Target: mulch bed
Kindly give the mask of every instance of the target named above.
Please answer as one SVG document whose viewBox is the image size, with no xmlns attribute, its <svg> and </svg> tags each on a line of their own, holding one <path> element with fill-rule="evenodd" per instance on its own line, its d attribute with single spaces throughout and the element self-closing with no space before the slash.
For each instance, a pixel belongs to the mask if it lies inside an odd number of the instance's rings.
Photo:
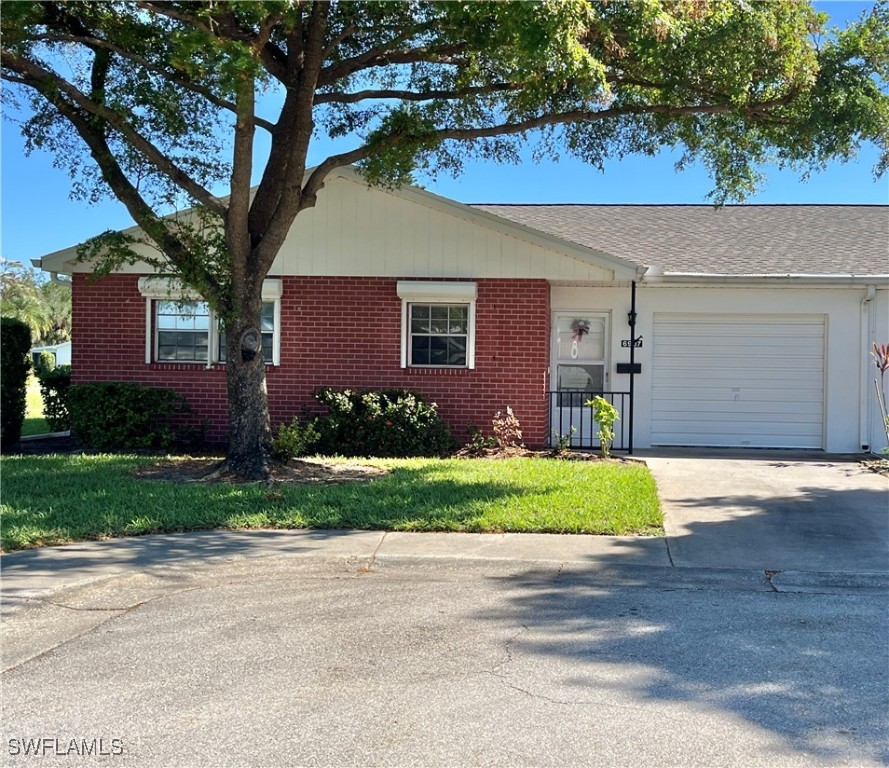
<svg viewBox="0 0 889 768">
<path fill-rule="evenodd" d="M 272 486 L 280 484 L 337 484 L 369 481 L 387 475 L 390 471 L 374 465 L 340 461 L 333 462 L 313 457 L 292 460 L 286 464 L 274 462 L 271 467 L 271 478 L 264 484 Z M 239 482 L 238 478 L 214 471 L 222 460 L 215 451 L 210 455 L 193 455 L 158 460 L 150 465 L 134 470 L 133 475 L 138 478 L 178 483 L 226 483 Z M 455 458 L 509 459 L 514 458 L 544 458 L 571 461 L 606 461 L 620 463 L 639 461 L 631 457 L 615 456 L 606 459 L 598 453 L 576 451 L 558 452 L 550 450 L 532 450 L 518 446 L 482 448 L 466 445 L 454 454 Z M 94 452 L 83 447 L 75 437 L 51 437 L 22 442 L 16 452 L 25 455 L 38 455 Z M 889 473 L 889 462 L 877 459 L 887 466 L 885 473 Z"/>
<path fill-rule="evenodd" d="M 286 464 L 273 462 L 270 468 L 271 477 L 265 485 L 288 484 L 336 484 L 368 481 L 388 474 L 388 470 L 371 465 L 343 462 L 329 462 L 319 458 L 296 459 Z M 224 483 L 239 482 L 236 478 L 214 471 L 221 461 L 220 458 L 186 458 L 161 460 L 151 465 L 134 470 L 133 475 L 141 479 L 159 480 L 176 483 Z"/>
<path fill-rule="evenodd" d="M 552 450 L 531 450 L 524 447 L 511 446 L 503 447 L 479 448 L 469 445 L 460 449 L 454 454 L 454 458 L 485 458 L 489 459 L 528 458 L 543 458 L 573 461 L 608 461 L 621 463 L 628 462 L 638 462 L 639 460 L 632 457 L 612 455 L 607 459 L 599 453 L 583 451 L 569 451 L 559 452 Z"/>
</svg>

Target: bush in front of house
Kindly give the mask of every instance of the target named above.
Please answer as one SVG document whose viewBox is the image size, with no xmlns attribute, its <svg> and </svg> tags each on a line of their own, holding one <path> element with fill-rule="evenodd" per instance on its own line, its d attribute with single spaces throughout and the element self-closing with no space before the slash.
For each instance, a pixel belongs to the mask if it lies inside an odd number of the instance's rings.
<svg viewBox="0 0 889 768">
<path fill-rule="evenodd" d="M 272 456 L 280 461 L 287 461 L 308 454 L 311 448 L 317 444 L 321 438 L 317 425 L 317 419 L 311 419 L 301 423 L 298 417 L 294 417 L 289 424 L 280 424 L 272 443 Z"/>
<path fill-rule="evenodd" d="M 173 389 L 150 387 L 131 382 L 102 382 L 72 385 L 68 391 L 68 407 L 72 432 L 87 446 L 100 450 L 143 449 L 166 449 L 178 442 L 176 423 L 181 416 L 191 413 L 186 399 Z"/>
<path fill-rule="evenodd" d="M 31 328 L 25 323 L 13 317 L 1 317 L 0 322 L 0 378 L 0 447 L 6 449 L 19 443 L 26 409 L 27 380 L 31 364 L 30 354 L 31 338 Z"/>
<path fill-rule="evenodd" d="M 402 457 L 418 456 L 440 456 L 448 454 L 455 445 L 447 425 L 440 416 L 436 404 L 426 402 L 419 394 L 406 390 L 364 391 L 323 388 L 314 393 L 315 399 L 327 408 L 329 414 L 318 422 L 321 435 L 319 449 L 324 452 L 350 456 Z"/>
<path fill-rule="evenodd" d="M 36 372 L 44 405 L 44 417 L 51 431 L 58 432 L 70 429 L 70 419 L 68 407 L 68 396 L 71 384 L 71 368 L 68 364 L 55 367 L 46 367 L 39 365 Z"/>
</svg>

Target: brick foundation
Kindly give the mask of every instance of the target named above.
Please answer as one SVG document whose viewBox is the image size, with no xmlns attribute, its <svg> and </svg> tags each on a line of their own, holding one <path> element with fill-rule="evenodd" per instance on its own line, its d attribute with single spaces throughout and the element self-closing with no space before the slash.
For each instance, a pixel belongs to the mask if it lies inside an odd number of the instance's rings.
<svg viewBox="0 0 889 768">
<path fill-rule="evenodd" d="M 522 424 L 526 445 L 539 448 L 547 442 L 547 371 L 549 364 L 549 284 L 544 280 L 478 279 L 477 284 L 475 370 L 400 368 L 401 301 L 396 294 L 396 278 L 336 277 L 284 277 L 281 304 L 281 365 L 266 368 L 272 423 L 284 421 L 315 405 L 311 392 L 322 386 L 368 389 L 409 388 L 435 402 L 457 438 L 464 441 L 469 424 L 489 430 L 492 415 L 510 404 Z M 72 370 L 74 383 L 119 380 L 174 388 L 187 398 L 198 418 L 209 422 L 208 439 L 223 443 L 228 422 L 224 366 L 145 363 L 146 302 L 137 289 L 138 275 L 115 275 L 96 281 L 75 273 L 73 284 Z"/>
</svg>

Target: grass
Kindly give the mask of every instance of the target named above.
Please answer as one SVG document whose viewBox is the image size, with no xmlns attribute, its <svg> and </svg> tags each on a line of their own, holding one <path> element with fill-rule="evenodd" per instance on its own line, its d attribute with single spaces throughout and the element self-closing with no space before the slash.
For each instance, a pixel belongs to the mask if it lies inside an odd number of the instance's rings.
<svg viewBox="0 0 889 768">
<path fill-rule="evenodd" d="M 219 484 L 182 484 L 134 478 L 133 470 L 152 461 L 144 457 L 112 455 L 3 456 L 2 546 L 5 551 L 91 539 L 216 528 L 325 528 L 382 529 L 408 531 L 535 532 L 662 535 L 662 517 L 653 479 L 644 465 L 523 458 L 505 459 L 429 459 L 375 460 L 371 463 L 388 468 L 391 473 L 368 482 L 333 485 L 238 486 Z"/>
<path fill-rule="evenodd" d="M 22 436 L 50 433 L 49 427 L 43 416 L 43 400 L 40 392 L 39 383 L 35 376 L 31 374 L 28 379 L 26 395 L 26 409 L 25 418 L 22 427 Z"/>
</svg>

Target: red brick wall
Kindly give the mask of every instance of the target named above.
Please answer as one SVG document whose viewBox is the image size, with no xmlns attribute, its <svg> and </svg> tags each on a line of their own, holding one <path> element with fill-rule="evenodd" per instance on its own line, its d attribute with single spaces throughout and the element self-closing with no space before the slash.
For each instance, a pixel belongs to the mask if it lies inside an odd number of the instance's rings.
<svg viewBox="0 0 889 768">
<path fill-rule="evenodd" d="M 281 365 L 267 367 L 267 382 L 273 424 L 287 419 L 314 405 L 311 393 L 320 386 L 369 389 L 408 387 L 436 403 L 458 439 L 463 440 L 470 423 L 489 431 L 492 414 L 511 405 L 521 423 L 527 445 L 541 447 L 547 440 L 546 372 L 549 364 L 549 284 L 544 280 L 478 279 L 477 284 L 475 370 L 400 368 L 401 300 L 396 296 L 396 278 L 285 277 L 281 302 Z M 199 417 L 210 420 L 210 439 L 224 440 L 227 422 L 224 366 L 145 363 L 145 300 L 137 290 L 138 275 L 116 275 L 94 282 L 76 273 L 73 288 L 72 370 L 74 382 L 124 380 L 175 388 L 186 397 Z"/>
</svg>

